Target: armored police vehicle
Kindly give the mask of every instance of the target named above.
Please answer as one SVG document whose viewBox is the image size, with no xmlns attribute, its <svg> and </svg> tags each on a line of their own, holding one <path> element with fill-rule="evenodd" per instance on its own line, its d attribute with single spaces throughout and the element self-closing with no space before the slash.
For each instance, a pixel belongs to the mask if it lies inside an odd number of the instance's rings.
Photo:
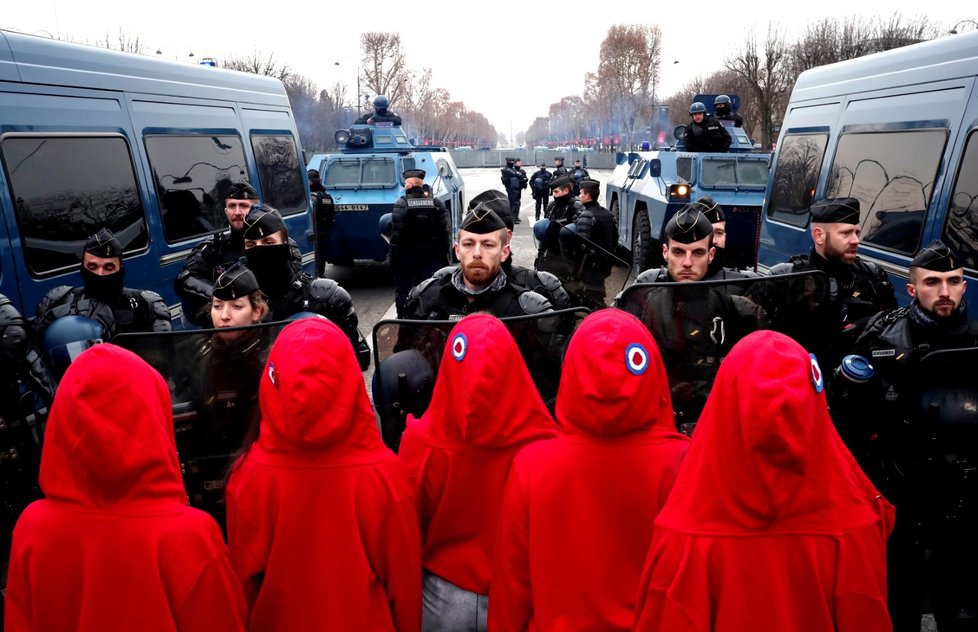
<svg viewBox="0 0 978 632">
<path fill-rule="evenodd" d="M 337 130 L 335 137 L 340 153 L 312 155 L 307 167 L 318 169 L 322 183 L 335 202 L 335 217 L 332 226 L 317 235 L 319 259 L 335 265 L 350 265 L 356 260 L 385 261 L 389 248 L 378 227 L 381 216 L 392 212 L 394 203 L 406 192 L 402 175 L 405 170 L 420 169 L 426 171 L 425 184 L 430 188 L 432 197 L 440 199 L 449 211 L 452 234 L 457 232 L 464 206 L 464 183 L 447 149 L 438 147 L 415 147 L 403 130 L 400 117 L 387 111 L 387 98 L 379 95 L 374 101 L 375 113 L 362 118 L 348 130 Z"/>
<path fill-rule="evenodd" d="M 232 183 L 248 179 L 266 203 L 280 210 L 310 270 L 314 255 L 310 232 L 309 196 L 294 117 L 282 82 L 272 78 L 59 41 L 0 30 L 0 290 L 28 317 L 48 290 L 59 285 L 82 286 L 78 268 L 85 239 L 104 227 L 112 230 L 125 249 L 126 286 L 159 292 L 176 317 L 181 307 L 172 284 L 195 244 L 214 233 L 228 228 L 223 203 Z"/>
<path fill-rule="evenodd" d="M 662 264 L 662 231 L 672 215 L 684 205 L 705 195 L 711 196 L 724 210 L 727 220 L 726 260 L 734 267 L 753 267 L 760 213 L 768 178 L 769 154 L 754 152 L 753 144 L 742 128 L 727 127 L 733 141 L 727 153 L 686 152 L 683 141 L 685 126 L 679 126 L 674 130 L 675 144 L 667 145 L 661 133 L 655 149 L 617 154 L 617 166 L 605 186 L 605 205 L 616 219 L 619 231 L 619 245 L 630 253 L 635 273 Z M 666 107 L 659 106 L 660 120 L 665 120 Z M 705 102 L 712 108 L 712 98 L 696 101 Z"/>
<path fill-rule="evenodd" d="M 909 302 L 906 292 L 899 291 L 908 280 L 908 265 L 919 248 L 935 239 L 942 239 L 964 264 L 966 274 L 971 280 L 967 297 L 972 306 L 978 304 L 978 64 L 978 32 L 968 32 L 808 70 L 799 76 L 790 98 L 773 162 L 769 196 L 765 205 L 759 248 L 759 265 L 765 268 L 811 248 L 809 207 L 814 200 L 837 197 L 854 197 L 860 201 L 861 258 L 879 265 L 889 273 L 899 300 Z"/>
</svg>

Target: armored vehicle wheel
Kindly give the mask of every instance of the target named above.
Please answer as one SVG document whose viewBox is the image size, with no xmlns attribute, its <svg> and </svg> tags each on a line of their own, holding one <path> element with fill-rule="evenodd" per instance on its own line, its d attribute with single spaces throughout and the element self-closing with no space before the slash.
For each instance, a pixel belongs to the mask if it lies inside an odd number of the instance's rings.
<svg viewBox="0 0 978 632">
<path fill-rule="evenodd" d="M 650 225 L 647 211 L 643 209 L 637 212 L 633 222 L 631 250 L 632 254 L 632 264 L 633 274 L 637 275 L 655 265 L 656 259 L 653 249 L 654 245 L 650 233 Z"/>
<path fill-rule="evenodd" d="M 621 213 L 619 200 L 615 199 L 612 204 L 610 211 L 615 223 L 615 227 L 621 226 Z"/>
</svg>

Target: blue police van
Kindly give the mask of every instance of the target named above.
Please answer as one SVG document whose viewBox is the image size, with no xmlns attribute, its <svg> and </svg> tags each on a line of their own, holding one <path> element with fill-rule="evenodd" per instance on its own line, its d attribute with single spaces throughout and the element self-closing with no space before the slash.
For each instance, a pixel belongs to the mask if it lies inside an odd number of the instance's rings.
<svg viewBox="0 0 978 632">
<path fill-rule="evenodd" d="M 223 200 L 233 181 L 249 180 L 266 203 L 280 210 L 310 269 L 314 258 L 308 188 L 295 121 L 282 83 L 272 78 L 81 45 L 0 30 L 0 290 L 28 317 L 46 292 L 57 285 L 82 285 L 78 269 L 84 240 L 104 225 L 114 232 L 125 248 L 126 286 L 160 292 L 176 317 L 181 307 L 172 285 L 188 254 L 200 240 L 227 228 Z"/>
<path fill-rule="evenodd" d="M 464 183 L 449 152 L 443 147 L 415 146 L 404 131 L 397 115 L 378 115 L 367 122 L 353 125 L 347 130 L 338 130 L 335 135 L 340 153 L 316 154 L 309 158 L 308 167 L 319 170 L 323 186 L 333 198 L 335 206 L 335 218 L 332 226 L 318 235 L 318 251 L 322 261 L 337 265 L 351 265 L 357 260 L 385 261 L 390 248 L 380 232 L 379 223 L 383 216 L 392 212 L 394 203 L 405 193 L 402 172 L 414 169 L 425 170 L 424 182 L 430 189 L 431 196 L 442 201 L 448 210 L 451 234 L 456 234 L 464 208 Z M 386 97 L 378 96 L 374 103 L 382 102 L 386 111 Z M 375 105 L 379 114 L 381 106 Z"/>
<path fill-rule="evenodd" d="M 968 32 L 808 70 L 800 75 L 790 98 L 774 156 L 759 240 L 759 264 L 765 268 L 811 249 L 809 205 L 816 199 L 851 196 L 860 200 L 861 258 L 876 263 L 888 272 L 903 304 L 910 299 L 902 289 L 908 280 L 908 266 L 916 251 L 934 239 L 941 238 L 963 262 L 970 282 L 967 296 L 972 305 L 978 304 L 978 79 L 978 32 Z"/>
</svg>

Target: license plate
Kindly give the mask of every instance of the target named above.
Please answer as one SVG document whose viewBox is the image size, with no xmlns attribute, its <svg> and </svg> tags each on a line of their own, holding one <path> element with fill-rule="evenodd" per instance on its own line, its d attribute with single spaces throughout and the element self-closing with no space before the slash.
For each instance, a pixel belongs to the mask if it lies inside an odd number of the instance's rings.
<svg viewBox="0 0 978 632">
<path fill-rule="evenodd" d="M 369 211 L 369 205 L 363 204 L 337 204 L 335 208 L 338 211 Z"/>
</svg>

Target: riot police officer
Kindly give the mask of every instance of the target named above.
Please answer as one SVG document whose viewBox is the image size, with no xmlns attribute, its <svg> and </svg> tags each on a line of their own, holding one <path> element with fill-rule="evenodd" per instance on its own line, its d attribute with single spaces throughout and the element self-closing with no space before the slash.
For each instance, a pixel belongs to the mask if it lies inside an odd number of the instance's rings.
<svg viewBox="0 0 978 632">
<path fill-rule="evenodd" d="M 587 169 L 582 165 L 582 161 L 579 159 L 575 159 L 573 168 L 570 173 L 574 181 L 574 187 L 571 194 L 576 197 L 580 195 L 580 188 L 581 182 L 585 179 L 589 179 L 590 175 Z"/>
<path fill-rule="evenodd" d="M 684 133 L 685 150 L 695 152 L 727 152 L 732 142 L 732 138 L 725 128 L 714 117 L 707 113 L 706 106 L 699 102 L 693 102 L 689 109 L 691 120 Z"/>
<path fill-rule="evenodd" d="M 40 349 L 47 328 L 56 319 L 64 316 L 79 315 L 93 319 L 102 325 L 106 340 L 119 333 L 169 331 L 171 327 L 170 313 L 161 296 L 154 291 L 131 289 L 124 286 L 123 246 L 109 229 L 103 228 L 86 241 L 81 264 L 81 275 L 84 285 L 80 287 L 60 286 L 50 290 L 37 307 L 34 322 L 34 335 Z"/>
<path fill-rule="evenodd" d="M 544 235 L 539 241 L 537 260 L 534 267 L 538 269 L 540 261 L 550 253 L 559 251 L 559 237 L 560 229 L 574 222 L 584 207 L 577 198 L 571 195 L 573 187 L 573 179 L 566 174 L 559 177 L 555 176 L 550 182 L 550 188 L 553 199 L 547 208 L 546 217 L 549 222 Z"/>
<path fill-rule="evenodd" d="M 591 178 L 586 178 L 580 181 L 580 195 L 579 200 L 583 207 L 575 219 L 576 231 L 580 236 L 594 243 L 610 253 L 614 253 L 618 243 L 618 227 L 612 214 L 599 203 L 600 189 L 600 182 Z"/>
<path fill-rule="evenodd" d="M 548 170 L 545 162 L 541 162 L 538 170 L 530 176 L 531 193 L 535 201 L 535 220 L 539 220 L 541 216 L 541 212 L 545 210 L 549 202 L 549 183 L 553 176 Z"/>
<path fill-rule="evenodd" d="M 743 119 L 739 114 L 732 112 L 732 101 L 730 97 L 724 94 L 716 96 L 714 103 L 714 107 L 716 114 L 715 118 L 719 121 L 731 121 L 734 127 L 743 128 Z"/>
<path fill-rule="evenodd" d="M 416 169 L 403 172 L 406 193 L 394 203 L 391 220 L 390 253 L 390 266 L 394 277 L 395 301 L 398 317 L 403 317 L 408 294 L 414 286 L 431 277 L 435 271 L 447 264 L 451 237 L 447 209 L 440 200 L 426 196 L 422 188 L 425 171 Z"/>
<path fill-rule="evenodd" d="M 635 283 L 678 282 L 693 282 L 707 279 L 710 264 L 714 258 L 716 251 L 712 224 L 698 203 L 683 206 L 668 222 L 663 232 L 665 239 L 662 251 L 666 265 L 659 268 L 651 268 L 640 273 L 636 279 Z"/>
<path fill-rule="evenodd" d="M 315 169 L 308 169 L 307 174 L 311 197 L 317 241 L 317 248 L 320 248 L 326 234 L 333 226 L 335 219 L 335 204 L 332 197 L 322 184 L 319 171 Z M 324 275 L 325 259 L 318 264 L 317 274 Z"/>
<path fill-rule="evenodd" d="M 823 321 L 826 330 L 812 333 L 812 339 L 799 342 L 816 353 L 822 366 L 838 366 L 841 358 L 852 346 L 870 318 L 880 311 L 897 308 L 893 287 L 884 271 L 873 263 L 862 261 L 857 254 L 860 241 L 860 201 L 854 198 L 836 198 L 817 201 L 810 207 L 813 245 L 811 253 L 792 256 L 788 262 L 772 266 L 771 275 L 814 270 L 820 270 L 828 277 L 830 295 Z"/>
<path fill-rule="evenodd" d="M 752 271 L 744 271 L 726 267 L 726 217 L 723 209 L 710 195 L 704 195 L 695 202 L 713 226 L 713 245 L 715 249 L 715 254 L 708 267 L 706 278 L 711 280 L 724 279 L 733 279 L 759 276 Z"/>
<path fill-rule="evenodd" d="M 501 180 L 508 196 L 510 207 L 510 211 L 513 216 L 514 225 L 522 222 L 519 217 L 521 201 L 522 190 L 527 187 L 528 179 L 521 165 L 521 160 L 514 158 L 506 158 L 506 165 L 501 171 Z"/>
<path fill-rule="evenodd" d="M 301 312 L 313 312 L 329 319 L 339 326 L 350 339 L 363 371 L 369 366 L 369 348 L 358 330 L 358 320 L 350 295 L 333 280 L 313 277 L 301 271 L 296 271 L 291 262 L 292 256 L 287 227 L 278 211 L 266 205 L 257 204 L 252 206 L 244 221 L 243 239 L 248 268 L 253 272 L 262 291 L 266 295 L 269 308 L 269 321 L 281 321 Z"/>
<path fill-rule="evenodd" d="M 510 255 L 509 230 L 496 213 L 483 205 L 466 214 L 460 227 L 455 247 L 459 265 L 443 270 L 411 291 L 406 310 L 408 318 L 426 320 L 459 319 L 465 315 L 479 311 L 486 311 L 498 317 L 514 316 L 537 313 L 553 309 L 545 297 L 512 283 L 502 268 L 502 262 Z"/>
<path fill-rule="evenodd" d="M 535 292 L 545 297 L 556 311 L 573 307 L 571 298 L 558 277 L 548 272 L 520 266 L 515 263 L 512 251 L 502 262 L 501 267 L 513 284 Z M 468 207 L 469 212 L 481 206 L 481 211 L 489 209 L 496 213 L 506 226 L 509 232 L 509 239 L 511 243 L 514 226 L 506 196 L 499 191 L 490 189 L 481 193 L 470 200 Z"/>
<path fill-rule="evenodd" d="M 840 377 L 832 383 L 834 417 L 850 447 L 881 492 L 898 507 L 896 525 L 888 544 L 888 587 L 890 612 L 896 632 L 920 630 L 923 595 L 929 592 L 940 632 L 978 629 L 978 551 L 973 542 L 978 523 L 973 472 L 978 460 L 976 417 L 961 401 L 974 401 L 976 390 L 973 379 L 973 353 L 962 366 L 940 363 L 941 351 L 978 348 L 978 323 L 969 320 L 964 296 L 966 285 L 962 263 L 944 243 L 936 239 L 920 251 L 911 262 L 907 290 L 912 298 L 910 305 L 874 315 L 857 341 L 854 349 L 874 366 L 875 376 L 862 386 Z M 926 573 L 926 559 L 932 559 L 934 564 Z"/>
<path fill-rule="evenodd" d="M 373 105 L 374 111 L 365 113 L 355 120 L 354 124 L 369 124 L 373 125 L 383 122 L 398 126 L 402 125 L 402 120 L 400 116 L 389 109 L 389 99 L 384 95 L 379 95 L 374 98 Z"/>
<path fill-rule="evenodd" d="M 568 171 L 564 165 L 564 158 L 560 156 L 554 158 L 555 166 L 553 173 L 553 178 L 555 179 L 565 175 L 569 175 Z"/>
<path fill-rule="evenodd" d="M 244 220 L 253 204 L 258 203 L 259 197 L 257 191 L 247 182 L 232 183 L 225 205 L 225 211 L 230 231 L 218 233 L 198 244 L 191 252 L 184 267 L 175 278 L 174 287 L 183 304 L 184 319 L 196 325 L 207 327 L 210 321 L 208 309 L 215 280 L 230 266 L 244 255 Z M 297 247 L 293 247 L 291 265 L 297 273 L 301 268 L 301 254 Z"/>
</svg>

